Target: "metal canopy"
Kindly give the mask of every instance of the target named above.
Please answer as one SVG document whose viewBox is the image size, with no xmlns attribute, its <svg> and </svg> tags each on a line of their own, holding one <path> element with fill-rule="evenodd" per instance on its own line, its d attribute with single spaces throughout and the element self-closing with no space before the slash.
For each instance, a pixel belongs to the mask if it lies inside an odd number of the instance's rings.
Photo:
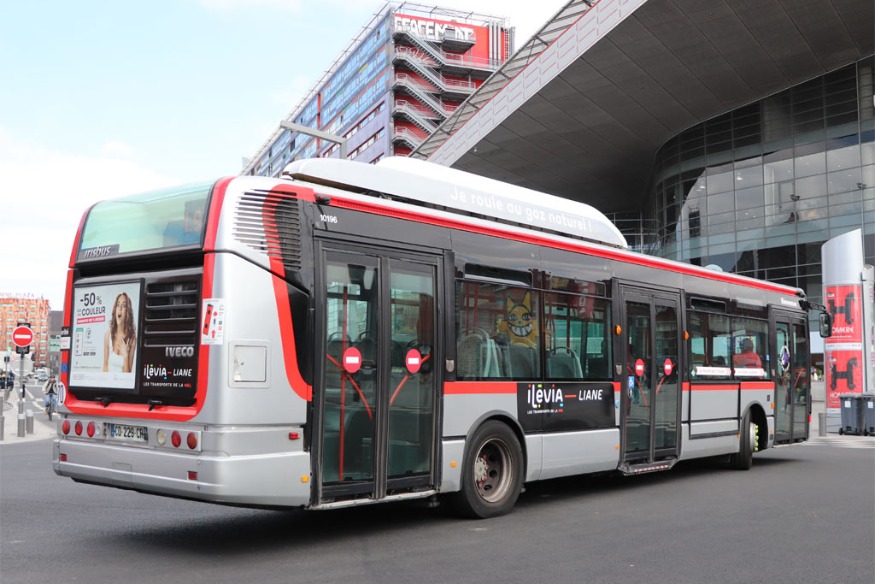
<svg viewBox="0 0 875 584">
<path fill-rule="evenodd" d="M 637 209 L 645 197 L 651 164 L 660 145 L 686 128 L 854 62 L 873 53 L 873 1 L 867 0 L 602 0 L 590 7 L 582 0 L 573 0 L 543 29 L 551 31 L 550 46 L 498 82 L 501 70 L 484 89 L 488 97 L 472 95 L 465 120 L 449 118 L 417 154 L 459 169 L 590 204 L 605 212 Z M 567 25 L 563 32 L 555 31 L 560 16 Z M 563 66 L 563 56 L 575 51 L 574 59 Z M 537 38 L 518 52 L 532 51 Z M 567 18 L 577 10 L 579 17 Z"/>
</svg>

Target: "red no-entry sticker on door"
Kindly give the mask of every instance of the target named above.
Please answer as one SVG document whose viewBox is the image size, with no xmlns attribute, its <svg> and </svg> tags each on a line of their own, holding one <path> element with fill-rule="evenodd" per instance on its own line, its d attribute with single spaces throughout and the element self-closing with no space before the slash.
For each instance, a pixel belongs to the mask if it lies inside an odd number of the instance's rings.
<svg viewBox="0 0 875 584">
<path fill-rule="evenodd" d="M 664 372 L 666 376 L 670 376 L 673 370 L 674 365 L 670 359 L 666 357 L 664 364 Z"/>
<path fill-rule="evenodd" d="M 345 350 L 342 357 L 343 367 L 346 372 L 352 374 L 356 373 L 361 368 L 362 362 L 362 356 L 360 351 L 354 347 L 350 347 Z"/>
<path fill-rule="evenodd" d="M 405 361 L 407 370 L 412 374 L 416 373 L 420 370 L 422 362 L 422 357 L 420 352 L 416 349 L 410 349 L 406 355 Z"/>
<path fill-rule="evenodd" d="M 642 359 L 640 359 L 640 358 L 636 360 L 635 365 L 635 371 L 636 375 L 640 376 L 644 375 L 645 371 L 645 365 Z"/>
</svg>

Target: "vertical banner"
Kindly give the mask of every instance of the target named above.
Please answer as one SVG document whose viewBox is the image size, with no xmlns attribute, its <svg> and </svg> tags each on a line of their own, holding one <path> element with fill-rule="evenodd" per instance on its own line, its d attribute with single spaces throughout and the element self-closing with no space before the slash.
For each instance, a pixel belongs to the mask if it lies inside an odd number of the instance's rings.
<svg viewBox="0 0 875 584">
<path fill-rule="evenodd" d="M 824 354 L 826 405 L 828 414 L 839 414 L 841 406 L 839 398 L 840 394 L 864 392 L 867 382 L 866 361 L 864 354 L 864 302 L 862 237 L 860 229 L 829 240 L 822 246 L 823 284 L 824 303 L 832 318 L 833 326 L 832 336 L 824 341 Z"/>
</svg>

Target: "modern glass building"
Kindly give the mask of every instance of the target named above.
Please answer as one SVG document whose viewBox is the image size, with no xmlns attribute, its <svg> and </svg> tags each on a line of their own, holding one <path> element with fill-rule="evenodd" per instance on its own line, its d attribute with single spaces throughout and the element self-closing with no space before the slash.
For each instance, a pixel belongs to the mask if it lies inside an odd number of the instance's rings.
<svg viewBox="0 0 875 584">
<path fill-rule="evenodd" d="M 821 299 L 820 247 L 826 240 L 863 226 L 866 263 L 875 264 L 875 109 L 873 105 L 873 58 L 869 57 L 692 127 L 673 137 L 657 151 L 645 212 L 646 224 L 657 229 L 656 254 L 700 265 L 714 265 L 721 269 L 802 288 L 811 299 Z"/>
<path fill-rule="evenodd" d="M 287 122 L 345 141 L 345 158 L 370 163 L 391 155 L 406 155 L 419 145 L 506 60 L 513 50 L 513 29 L 507 27 L 503 18 L 406 2 L 387 2 L 335 62 L 311 91 L 287 117 Z M 279 176 L 285 166 L 294 160 L 318 157 L 337 157 L 341 155 L 339 143 L 312 134 L 279 127 L 268 139 L 240 174 Z"/>
</svg>

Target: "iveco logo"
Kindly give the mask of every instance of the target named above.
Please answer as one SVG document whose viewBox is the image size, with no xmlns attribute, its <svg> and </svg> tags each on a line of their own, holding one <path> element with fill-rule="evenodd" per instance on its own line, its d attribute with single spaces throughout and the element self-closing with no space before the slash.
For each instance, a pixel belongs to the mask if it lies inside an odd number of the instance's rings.
<svg viewBox="0 0 875 584">
<path fill-rule="evenodd" d="M 194 354 L 194 347 L 188 346 L 189 347 L 181 346 L 176 346 L 174 347 L 165 347 L 165 356 L 173 358 L 186 357 L 192 357 Z"/>
</svg>

